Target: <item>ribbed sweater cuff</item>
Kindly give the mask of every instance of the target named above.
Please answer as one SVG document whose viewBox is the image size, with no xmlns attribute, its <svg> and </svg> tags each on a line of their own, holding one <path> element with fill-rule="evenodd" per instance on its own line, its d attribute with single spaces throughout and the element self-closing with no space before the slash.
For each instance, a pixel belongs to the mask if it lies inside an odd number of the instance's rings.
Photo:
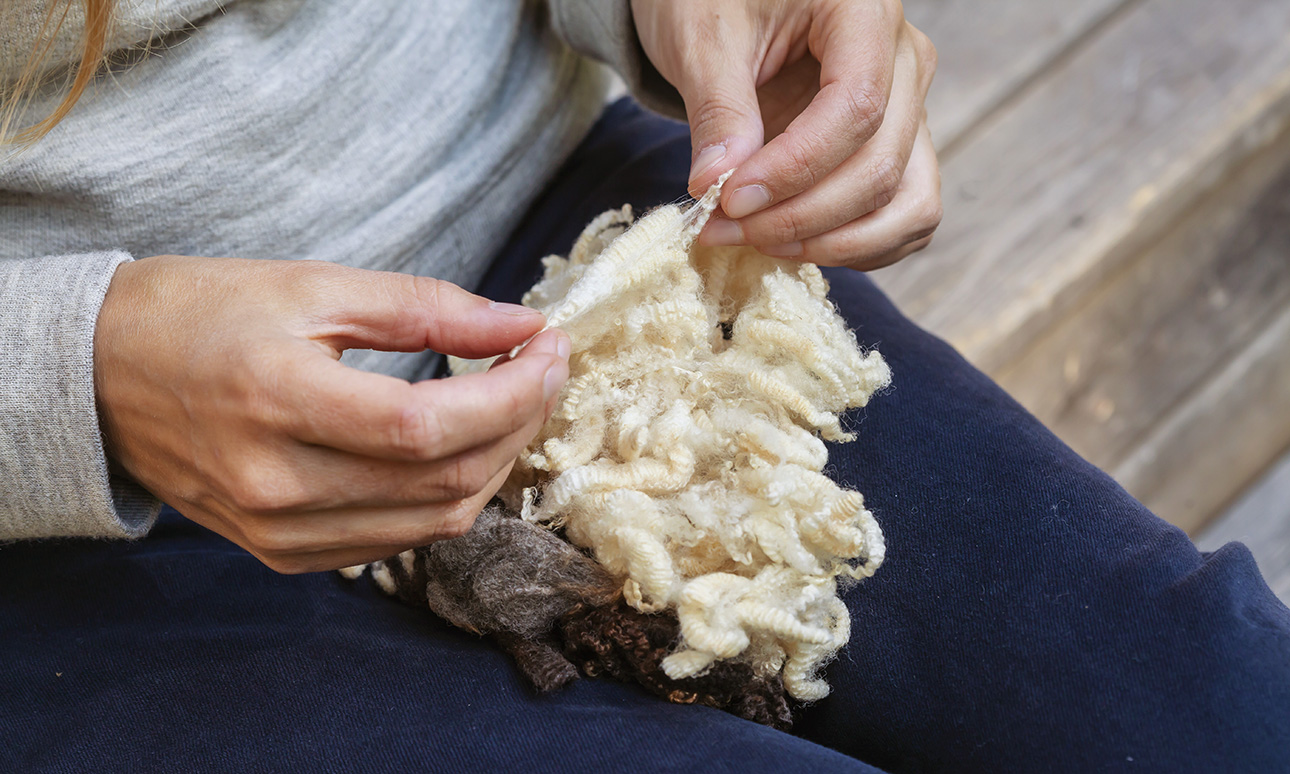
<svg viewBox="0 0 1290 774">
<path fill-rule="evenodd" d="M 160 502 L 132 481 L 110 474 L 98 422 L 93 377 L 93 337 L 99 310 L 116 267 L 132 258 L 123 251 L 0 261 L 0 539 L 65 536 L 138 537 L 148 532 L 160 510 Z"/>
</svg>

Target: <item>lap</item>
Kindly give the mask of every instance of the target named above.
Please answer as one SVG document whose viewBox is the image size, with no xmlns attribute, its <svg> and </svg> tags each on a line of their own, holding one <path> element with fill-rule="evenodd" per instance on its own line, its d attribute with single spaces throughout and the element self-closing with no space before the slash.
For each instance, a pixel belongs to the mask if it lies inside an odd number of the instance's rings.
<svg viewBox="0 0 1290 774">
<path fill-rule="evenodd" d="M 437 770 L 495 768 L 777 770 L 869 768 L 836 750 L 890 770 L 1017 771 L 1157 770 L 1276 770 L 1290 744 L 1290 614 L 1268 591 L 1245 548 L 1235 544 L 1207 557 L 1067 448 L 947 346 L 904 319 L 865 276 L 834 271 L 833 297 L 863 343 L 880 348 L 893 367 L 894 387 L 848 419 L 859 429 L 858 441 L 831 449 L 830 470 L 841 482 L 862 491 L 888 536 L 884 568 L 845 595 L 853 618 L 851 642 L 828 671 L 834 694 L 802 713 L 798 739 L 701 707 L 671 705 L 609 680 L 581 680 L 563 694 L 530 697 L 503 656 L 487 643 L 331 574 L 280 577 L 228 542 L 174 516 L 141 543 L 51 542 L 0 547 L 0 626 L 9 668 L 0 674 L 0 707 L 11 722 L 0 725 L 0 749 L 30 770 L 203 767 L 332 770 L 417 765 Z M 584 224 L 602 211 L 629 201 L 640 209 L 671 200 L 683 187 L 690 156 L 686 129 L 621 103 L 613 107 L 526 218 L 478 290 L 491 298 L 515 301 L 540 273 L 539 256 L 566 251 Z"/>
<path fill-rule="evenodd" d="M 1135 766 L 1159 771 L 1270 770 L 1284 764 L 1290 745 L 1290 614 L 1268 589 L 1247 549 L 1237 543 L 1203 557 L 1182 532 L 1154 516 L 1105 475 L 1075 454 L 953 349 L 904 318 L 866 276 L 846 270 L 826 270 L 835 301 L 863 344 L 880 349 L 893 368 L 893 388 L 850 417 L 859 440 L 830 448 L 830 474 L 863 493 L 888 537 L 884 568 L 846 594 L 853 619 L 851 642 L 828 672 L 835 693 L 804 712 L 798 733 L 891 770 L 1086 771 Z M 513 301 L 541 274 L 533 257 L 566 251 L 583 224 L 605 209 L 630 201 L 638 210 L 669 201 L 685 184 L 690 151 L 686 129 L 620 104 L 611 109 L 612 132 L 601 126 L 520 228 L 480 292 Z"/>
<path fill-rule="evenodd" d="M 832 270 L 832 295 L 864 344 L 880 348 L 893 368 L 893 388 L 851 418 L 860 431 L 857 442 L 830 448 L 830 465 L 840 482 L 862 491 L 888 537 L 883 569 L 847 594 L 854 632 L 845 653 L 829 673 L 835 694 L 804 714 L 800 733 L 891 770 L 943 768 L 959 771 L 1269 771 L 1285 765 L 1290 755 L 1290 612 L 1270 593 L 1246 547 L 1236 543 L 1202 556 L 1183 532 L 1154 516 L 1103 473 L 1079 457 L 950 347 L 910 323 L 864 277 Z"/>
<path fill-rule="evenodd" d="M 705 707 L 670 705 L 627 685 L 584 678 L 556 695 L 537 698 L 521 682 L 512 664 L 491 644 L 378 593 L 369 581 L 349 582 L 332 573 L 281 577 L 226 540 L 168 511 L 150 536 L 137 544 L 68 539 L 0 548 L 0 638 L 5 644 L 5 670 L 0 671 L 0 761 L 14 771 L 177 771 L 182 770 L 333 771 L 372 770 L 493 771 L 612 771 L 627 768 L 716 771 L 875 771 L 832 750 Z"/>
</svg>

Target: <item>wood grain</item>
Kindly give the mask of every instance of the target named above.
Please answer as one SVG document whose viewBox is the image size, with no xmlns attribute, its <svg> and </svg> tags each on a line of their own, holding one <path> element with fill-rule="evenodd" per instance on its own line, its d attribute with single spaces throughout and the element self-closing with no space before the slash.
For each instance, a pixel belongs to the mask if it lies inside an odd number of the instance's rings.
<svg viewBox="0 0 1290 774">
<path fill-rule="evenodd" d="M 1082 455 L 1108 469 L 1125 459 L 1142 437 L 1213 377 L 1290 304 L 1290 134 L 1283 136 L 1179 220 L 1179 225 L 1126 269 L 1109 277 L 1103 286 L 1017 359 L 995 374 L 1000 383 Z M 1231 478 L 1244 482 L 1253 471 L 1232 471 Z M 1214 481 L 1214 486 L 1230 488 L 1232 482 Z"/>
<path fill-rule="evenodd" d="M 938 48 L 938 71 L 927 102 L 929 125 L 943 158 L 950 158 L 963 135 L 1118 10 L 1130 4 L 1130 0 L 1069 0 L 1059 3 L 1030 0 L 905 0 L 905 17 L 928 36 Z"/>
<path fill-rule="evenodd" d="M 1285 308 L 1253 341 L 1192 396 L 1156 425 L 1125 460 L 1110 470 L 1114 477 L 1153 511 L 1191 533 L 1253 481 L 1285 447 L 1290 436 L 1290 308 Z"/>
<path fill-rule="evenodd" d="M 1161 231 L 1239 163 L 1270 142 L 1290 120 L 1290 4 L 1280 0 L 1230 0 L 1219 15 L 1206 0 L 1146 0 L 1133 6 L 1033 84 L 1028 94 L 999 110 L 944 166 L 946 217 L 934 246 L 922 255 L 875 274 L 875 278 L 907 313 L 960 348 L 974 363 L 994 373 L 1013 360 L 1096 286 L 1140 252 L 1146 238 Z"/>
</svg>

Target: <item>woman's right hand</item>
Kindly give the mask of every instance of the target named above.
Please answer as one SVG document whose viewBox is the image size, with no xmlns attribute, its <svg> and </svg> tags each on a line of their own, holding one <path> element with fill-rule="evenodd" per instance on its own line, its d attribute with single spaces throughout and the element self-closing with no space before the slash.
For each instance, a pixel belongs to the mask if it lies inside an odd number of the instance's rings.
<svg viewBox="0 0 1290 774">
<path fill-rule="evenodd" d="M 543 328 L 544 317 L 531 309 L 491 303 L 444 281 L 356 269 L 326 263 L 159 256 L 120 265 L 111 283 L 94 334 L 94 379 L 108 457 L 145 488 L 189 518 L 235 541 L 278 572 L 307 572 L 360 564 L 465 532 L 506 477 L 516 457 L 544 423 L 568 374 L 569 339 L 557 329 L 540 334 L 516 357 L 484 373 L 414 383 L 355 370 L 337 362 L 345 348 L 416 352 L 428 349 L 475 359 L 505 353 Z"/>
</svg>

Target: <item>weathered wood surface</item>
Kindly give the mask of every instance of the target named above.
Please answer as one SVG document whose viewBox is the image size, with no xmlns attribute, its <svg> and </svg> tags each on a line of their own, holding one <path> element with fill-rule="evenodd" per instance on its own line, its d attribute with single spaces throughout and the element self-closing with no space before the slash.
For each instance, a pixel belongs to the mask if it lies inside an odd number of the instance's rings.
<svg viewBox="0 0 1290 774">
<path fill-rule="evenodd" d="M 1208 514 L 1237 495 L 1267 461 L 1258 457 L 1290 444 L 1290 384 L 1222 379 L 1237 392 L 1227 395 L 1207 389 L 1290 304 L 1290 134 L 1283 136 L 1182 217 L 1175 228 L 1123 271 L 1113 276 L 1019 358 L 997 372 L 999 382 L 1081 454 L 1115 474 L 1123 484 L 1169 520 L 1189 528 L 1199 525 Z M 1174 416 L 1239 416 L 1212 429 L 1219 436 L 1237 433 L 1243 413 L 1256 417 L 1251 434 L 1239 439 L 1243 458 L 1228 457 L 1214 438 L 1163 430 Z M 1202 472 L 1196 487 L 1171 479 L 1190 470 Z M 1290 340 L 1279 353 L 1273 348 L 1266 356 L 1290 362 Z M 1283 405 L 1285 422 L 1258 416 Z"/>
<path fill-rule="evenodd" d="M 1214 551 L 1229 541 L 1238 540 L 1246 544 L 1253 554 L 1269 587 L 1284 602 L 1290 605 L 1290 453 L 1287 453 L 1223 516 L 1196 538 L 1196 544 L 1201 550 Z"/>
<path fill-rule="evenodd" d="M 1290 435 L 1290 308 L 1286 308 L 1253 341 L 1186 402 L 1150 431 L 1130 456 L 1110 471 L 1120 483 L 1161 516 L 1191 531 L 1228 503 L 1241 484 L 1249 483 L 1285 447 Z M 1244 481 L 1233 483 L 1239 475 Z"/>
<path fill-rule="evenodd" d="M 905 0 L 905 17 L 931 38 L 938 48 L 939 69 L 927 102 L 929 126 L 943 158 L 950 158 L 964 135 L 1021 88 L 1133 0 L 1068 0 L 1058 3 L 1027 0 Z"/>
<path fill-rule="evenodd" d="M 907 313 L 960 348 L 974 362 L 992 373 L 1011 362 L 1090 291 L 1140 252 L 1144 238 L 1163 229 L 1234 167 L 1280 132 L 1290 118 L 1290 4 L 1281 0 L 1230 0 L 1217 15 L 1208 0 L 1145 0 L 1132 5 L 1004 105 L 943 165 L 946 216 L 935 243 L 925 254 L 875 274 L 875 278 Z"/>
</svg>

